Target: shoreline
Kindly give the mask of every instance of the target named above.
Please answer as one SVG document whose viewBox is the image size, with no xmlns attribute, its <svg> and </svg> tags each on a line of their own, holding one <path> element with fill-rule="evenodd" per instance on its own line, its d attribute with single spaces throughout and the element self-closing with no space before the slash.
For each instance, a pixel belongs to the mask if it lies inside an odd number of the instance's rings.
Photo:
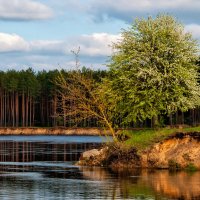
<svg viewBox="0 0 200 200">
<path fill-rule="evenodd" d="M 56 127 L 47 127 L 49 128 L 37 127 L 0 127 L 0 136 L 11 135 L 68 135 L 87 136 L 98 136 L 111 135 L 109 132 L 109 131 L 99 128 L 74 128 Z"/>
<path fill-rule="evenodd" d="M 171 135 L 161 141 L 157 142 L 145 149 L 143 149 L 140 153 L 137 148 L 133 146 L 127 147 L 122 143 L 114 143 L 100 149 L 94 149 L 84 152 L 83 153 L 80 159 L 75 165 L 82 166 L 105 166 L 110 168 L 114 170 L 143 169 L 167 169 L 173 171 L 185 169 L 191 171 L 200 170 L 200 132 L 189 132 L 187 133 L 179 132 L 176 133 Z"/>
</svg>

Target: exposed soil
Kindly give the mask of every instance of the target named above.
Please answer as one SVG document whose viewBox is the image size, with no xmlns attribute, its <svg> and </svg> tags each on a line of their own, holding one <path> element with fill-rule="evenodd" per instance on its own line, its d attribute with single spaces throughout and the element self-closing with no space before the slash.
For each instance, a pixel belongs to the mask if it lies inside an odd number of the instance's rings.
<svg viewBox="0 0 200 200">
<path fill-rule="evenodd" d="M 124 168 L 150 168 L 175 169 L 189 168 L 196 169 L 200 169 L 200 132 L 192 132 L 190 133 L 177 133 L 170 136 L 161 142 L 155 144 L 150 148 L 138 154 L 137 149 L 133 147 L 128 149 L 119 143 L 120 144 L 116 144 L 110 145 L 101 149 L 97 151 L 96 155 L 92 154 L 85 154 L 86 156 L 81 158 L 77 165 L 103 166 L 102 165 L 117 169 Z"/>
<path fill-rule="evenodd" d="M 144 167 L 163 168 L 183 168 L 195 166 L 196 168 L 200 169 L 200 133 L 196 132 L 191 132 L 193 133 L 179 133 L 172 135 L 163 141 L 154 145 L 150 149 L 145 152 L 142 153 L 141 158 L 142 163 L 140 164 Z"/>
</svg>

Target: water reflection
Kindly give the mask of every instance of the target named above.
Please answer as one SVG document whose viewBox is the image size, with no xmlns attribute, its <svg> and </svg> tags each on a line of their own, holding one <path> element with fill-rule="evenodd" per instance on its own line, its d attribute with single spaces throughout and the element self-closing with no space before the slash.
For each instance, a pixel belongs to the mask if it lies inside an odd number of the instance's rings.
<svg viewBox="0 0 200 200">
<path fill-rule="evenodd" d="M 180 172 L 172 173 L 166 170 L 159 171 L 135 170 L 130 171 L 132 172 L 119 173 L 119 174 L 106 171 L 100 168 L 81 168 L 83 175 L 85 179 L 94 180 L 102 180 L 106 181 L 112 177 L 112 180 L 118 179 L 114 182 L 112 193 L 115 194 L 120 194 L 123 199 L 133 198 L 146 199 L 173 199 L 200 200 L 200 172 L 189 173 L 184 171 Z"/>
<path fill-rule="evenodd" d="M 176 173 L 170 173 L 167 171 L 158 171 L 160 172 L 153 173 L 148 175 L 147 181 L 150 186 L 157 192 L 165 194 L 168 197 L 175 199 L 175 198 L 184 199 L 200 199 L 200 174 L 199 172 L 193 173 L 182 172 Z"/>
<path fill-rule="evenodd" d="M 154 172 L 144 171 L 135 171 L 128 176 L 111 172 L 107 169 L 97 167 L 93 168 L 68 166 L 63 164 L 63 166 L 46 167 L 42 166 L 26 166 L 23 170 L 19 168 L 12 171 L 12 166 L 7 166 L 8 171 L 1 171 L 0 178 L 0 197 L 15 197 L 26 199 L 147 199 L 164 200 L 168 199 L 191 200 L 200 200 L 200 173 L 198 172 L 191 174 L 184 172 L 180 172 L 171 174 L 167 171 L 158 171 Z"/>
<path fill-rule="evenodd" d="M 181 172 L 173 173 L 163 170 L 159 171 L 137 170 L 114 172 L 106 168 L 94 167 L 80 167 L 74 166 L 74 161 L 80 156 L 80 152 L 86 149 L 101 144 L 93 143 L 58 142 L 53 143 L 48 141 L 30 141 L 28 142 L 20 140 L 21 141 L 1 141 L 0 144 L 0 199 L 47 199 L 53 200 L 60 199 L 111 199 L 135 199 L 139 200 L 143 199 L 150 200 L 173 200 L 177 199 L 182 200 L 200 200 L 200 172 L 191 173 Z"/>
<path fill-rule="evenodd" d="M 99 147 L 101 144 L 98 142 L 72 142 L 70 143 L 67 141 L 68 137 L 65 138 L 66 142 L 66 143 L 59 141 L 52 143 L 52 141 L 30 141 L 16 140 L 18 141 L 13 140 L 13 141 L 9 139 L 10 140 L 2 141 L 0 138 L 0 162 L 24 162 L 45 161 L 52 161 L 56 162 L 61 161 L 77 161 L 79 158 L 82 152 L 87 150 L 90 149 Z M 9 138 L 4 138 L 7 139 Z"/>
</svg>

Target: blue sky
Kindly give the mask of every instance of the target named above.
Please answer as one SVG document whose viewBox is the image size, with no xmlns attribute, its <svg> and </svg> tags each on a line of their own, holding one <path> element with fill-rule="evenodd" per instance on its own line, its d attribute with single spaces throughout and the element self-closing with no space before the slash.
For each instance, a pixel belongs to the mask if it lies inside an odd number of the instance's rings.
<svg viewBox="0 0 200 200">
<path fill-rule="evenodd" d="M 18 70 L 30 67 L 37 71 L 42 69 L 49 70 L 59 68 L 71 69 L 74 65 L 74 57 L 70 50 L 76 50 L 80 45 L 80 58 L 81 64 L 88 67 L 105 69 L 106 63 L 112 52 L 110 45 L 118 40 L 120 36 L 121 29 L 127 27 L 137 17 L 155 16 L 159 13 L 168 13 L 173 15 L 180 21 L 184 23 L 186 31 L 192 32 L 195 39 L 200 39 L 200 0 L 106 0 L 16 0 L 0 0 L 0 70 L 14 69 Z"/>
</svg>

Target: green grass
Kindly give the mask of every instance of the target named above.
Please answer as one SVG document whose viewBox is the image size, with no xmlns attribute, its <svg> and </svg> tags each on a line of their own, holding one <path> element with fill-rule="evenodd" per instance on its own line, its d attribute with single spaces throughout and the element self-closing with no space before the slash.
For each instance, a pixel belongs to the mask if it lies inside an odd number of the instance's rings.
<svg viewBox="0 0 200 200">
<path fill-rule="evenodd" d="M 123 130 L 123 134 L 125 134 L 129 136 L 130 137 L 125 143 L 130 146 L 135 146 L 140 152 L 140 150 L 144 150 L 146 149 L 155 143 L 163 140 L 169 136 L 175 133 L 180 132 L 200 132 L 200 126 L 198 127 L 179 128 L 167 128 L 153 129 L 135 130 Z"/>
</svg>

